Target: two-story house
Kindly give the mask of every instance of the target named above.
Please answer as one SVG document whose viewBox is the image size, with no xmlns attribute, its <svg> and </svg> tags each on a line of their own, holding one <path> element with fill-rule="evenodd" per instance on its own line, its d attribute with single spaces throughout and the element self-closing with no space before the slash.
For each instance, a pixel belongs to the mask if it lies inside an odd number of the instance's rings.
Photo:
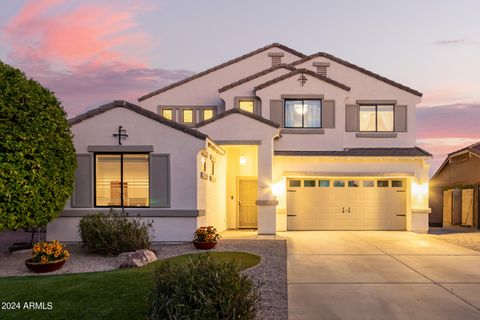
<svg viewBox="0 0 480 320">
<path fill-rule="evenodd" d="M 274 43 L 140 97 L 137 105 L 122 101 L 114 101 L 70 120 L 78 161 L 74 193 L 61 216 L 48 226 L 47 237 L 63 240 L 78 240 L 77 226 L 82 216 L 114 207 L 154 221 L 154 240 L 167 241 L 190 240 L 195 228 L 202 225 L 214 225 L 220 230 L 240 228 L 257 228 L 259 234 L 271 234 L 286 230 L 406 230 L 425 232 L 428 228 L 428 166 L 429 153 L 415 146 L 415 109 L 423 94 L 417 91 L 329 54 L 321 52 L 307 56 L 280 44 Z"/>
</svg>

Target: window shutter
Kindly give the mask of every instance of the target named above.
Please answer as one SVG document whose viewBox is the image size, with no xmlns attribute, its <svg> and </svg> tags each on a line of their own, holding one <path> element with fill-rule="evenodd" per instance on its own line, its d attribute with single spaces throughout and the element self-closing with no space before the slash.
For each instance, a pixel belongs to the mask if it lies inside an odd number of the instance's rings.
<svg viewBox="0 0 480 320">
<path fill-rule="evenodd" d="M 93 163 L 93 156 L 90 154 L 77 154 L 77 167 L 75 171 L 74 191 L 71 198 L 71 204 L 72 208 L 89 208 L 93 207 L 93 194 L 92 190 L 93 170 L 92 171 Z"/>
<path fill-rule="evenodd" d="M 282 126 L 283 128 L 283 100 L 270 100 L 270 119 L 274 122 Z"/>
<path fill-rule="evenodd" d="M 346 132 L 357 132 L 359 128 L 358 129 L 359 121 L 359 109 L 358 105 L 346 105 L 346 129 L 345 127 Z"/>
<path fill-rule="evenodd" d="M 396 105 L 395 108 L 395 128 L 394 128 L 396 132 L 406 132 L 407 130 L 407 106 L 405 105 Z"/>
<path fill-rule="evenodd" d="M 150 154 L 150 207 L 170 207 L 170 159 L 168 154 Z"/>
<path fill-rule="evenodd" d="M 323 101 L 322 112 L 322 128 L 335 128 L 335 101 L 333 100 L 325 100 Z"/>
</svg>

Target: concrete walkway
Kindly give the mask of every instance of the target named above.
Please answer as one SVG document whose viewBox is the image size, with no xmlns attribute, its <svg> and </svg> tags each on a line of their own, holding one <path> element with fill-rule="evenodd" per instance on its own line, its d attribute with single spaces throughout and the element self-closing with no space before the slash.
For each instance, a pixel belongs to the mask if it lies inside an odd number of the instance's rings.
<svg viewBox="0 0 480 320">
<path fill-rule="evenodd" d="M 277 235 L 287 239 L 288 257 L 288 297 L 289 319 L 404 319 L 408 320 L 421 319 L 480 319 L 480 252 L 464 248 L 422 235 L 406 232 L 371 232 L 326 231 L 322 232 L 284 232 Z"/>
</svg>

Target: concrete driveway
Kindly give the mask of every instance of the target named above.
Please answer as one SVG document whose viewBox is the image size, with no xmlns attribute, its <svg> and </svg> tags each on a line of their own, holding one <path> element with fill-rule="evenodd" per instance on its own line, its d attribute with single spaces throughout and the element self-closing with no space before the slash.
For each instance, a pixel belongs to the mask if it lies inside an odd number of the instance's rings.
<svg viewBox="0 0 480 320">
<path fill-rule="evenodd" d="M 289 319 L 416 319 L 480 319 L 480 252 L 467 249 L 422 235 L 408 232 L 361 232 L 335 231 L 307 232 L 285 232 L 278 234 L 288 239 L 288 291 Z"/>
</svg>

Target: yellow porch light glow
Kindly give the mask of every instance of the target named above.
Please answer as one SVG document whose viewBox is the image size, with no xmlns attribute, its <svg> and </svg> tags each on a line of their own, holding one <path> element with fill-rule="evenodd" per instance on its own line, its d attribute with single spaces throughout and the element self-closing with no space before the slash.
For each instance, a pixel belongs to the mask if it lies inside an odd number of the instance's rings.
<svg viewBox="0 0 480 320">
<path fill-rule="evenodd" d="M 245 166 L 247 161 L 245 156 L 243 155 L 241 155 L 239 159 L 239 162 L 241 166 Z"/>
<path fill-rule="evenodd" d="M 415 182 L 417 181 L 412 181 L 411 185 L 412 201 L 412 208 L 419 209 L 424 208 L 428 208 L 428 200 L 429 186 L 428 182 L 421 183 Z"/>
<path fill-rule="evenodd" d="M 285 194 L 286 185 L 285 180 L 282 180 L 278 182 L 273 184 L 272 184 L 271 188 L 272 192 L 273 195 L 279 197 L 277 196 L 281 196 Z"/>
</svg>

